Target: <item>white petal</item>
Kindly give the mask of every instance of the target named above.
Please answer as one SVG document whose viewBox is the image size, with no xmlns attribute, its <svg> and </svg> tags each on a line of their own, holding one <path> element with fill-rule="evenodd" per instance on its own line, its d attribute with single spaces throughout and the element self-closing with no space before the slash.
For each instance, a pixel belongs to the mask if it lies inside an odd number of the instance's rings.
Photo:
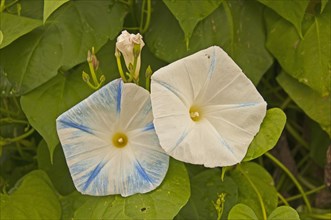
<svg viewBox="0 0 331 220">
<path fill-rule="evenodd" d="M 83 194 L 98 195 L 120 194 L 124 196 L 128 196 L 137 193 L 144 193 L 152 190 L 159 186 L 165 176 L 166 172 L 168 168 L 169 158 L 162 149 L 159 144 L 152 121 L 153 120 L 149 95 L 147 91 L 137 85 L 131 84 L 125 84 L 120 80 L 114 80 L 71 109 L 59 116 L 57 120 L 57 127 L 58 133 L 72 178 L 77 189 Z M 126 134 L 128 138 L 128 144 L 122 148 L 115 147 L 112 142 L 112 137 L 117 132 L 122 132 Z"/>
<path fill-rule="evenodd" d="M 208 167 L 232 165 L 241 161 L 244 156 L 251 141 L 258 130 L 266 112 L 266 104 L 252 83 L 235 63 L 221 48 L 214 46 L 198 52 L 175 62 L 155 72 L 152 77 L 152 91 L 151 98 L 152 102 L 155 128 L 161 143 L 162 148 L 174 158 L 196 164 L 203 164 Z M 190 119 L 189 110 L 192 105 L 201 108 L 202 121 L 194 122 Z"/>
</svg>

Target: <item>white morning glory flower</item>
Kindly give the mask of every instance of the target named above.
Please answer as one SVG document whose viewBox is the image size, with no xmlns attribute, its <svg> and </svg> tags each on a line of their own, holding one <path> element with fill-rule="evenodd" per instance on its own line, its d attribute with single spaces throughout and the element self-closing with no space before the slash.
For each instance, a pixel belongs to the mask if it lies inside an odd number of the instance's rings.
<svg viewBox="0 0 331 220">
<path fill-rule="evenodd" d="M 226 166 L 234 165 L 242 160 L 246 153 L 249 145 L 259 129 L 266 112 L 266 103 L 254 86 L 232 59 L 219 47 L 213 46 L 170 64 L 158 70 L 152 75 L 151 92 L 151 97 L 154 119 L 154 126 L 162 147 L 170 156 L 182 161 L 195 164 L 203 164 L 207 167 Z"/>
<path fill-rule="evenodd" d="M 160 185 L 166 174 L 169 162 L 169 157 L 160 146 L 153 124 L 153 119 L 149 92 L 146 90 L 132 83 L 124 83 L 119 79 L 111 82 L 57 118 L 57 130 L 64 152 L 67 163 L 74 183 L 78 191 L 84 194 L 103 196 L 101 195 L 120 194 L 123 196 L 129 196 L 136 193 L 145 193 L 151 191 Z"/>
</svg>

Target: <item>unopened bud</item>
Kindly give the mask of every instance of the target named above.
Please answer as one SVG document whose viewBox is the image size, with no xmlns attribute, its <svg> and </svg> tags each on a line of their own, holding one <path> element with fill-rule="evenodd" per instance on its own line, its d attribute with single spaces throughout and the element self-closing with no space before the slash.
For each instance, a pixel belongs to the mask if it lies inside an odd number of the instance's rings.
<svg viewBox="0 0 331 220">
<path fill-rule="evenodd" d="M 90 77 L 87 73 L 83 71 L 82 74 L 82 78 L 84 82 L 88 82 L 90 78 Z"/>
</svg>

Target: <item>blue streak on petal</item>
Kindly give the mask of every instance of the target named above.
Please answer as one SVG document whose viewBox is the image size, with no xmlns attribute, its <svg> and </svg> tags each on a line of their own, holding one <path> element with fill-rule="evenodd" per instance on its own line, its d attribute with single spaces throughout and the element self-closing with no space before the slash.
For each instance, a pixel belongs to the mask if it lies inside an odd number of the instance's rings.
<svg viewBox="0 0 331 220">
<path fill-rule="evenodd" d="M 233 151 L 231 147 L 225 140 L 221 135 L 219 135 L 219 139 L 222 145 L 223 145 L 235 156 L 236 156 Z"/>
<path fill-rule="evenodd" d="M 173 148 L 169 150 L 169 153 L 173 151 L 174 149 L 178 147 L 178 145 L 180 145 L 184 139 L 185 139 L 192 129 L 192 126 L 190 129 L 186 129 L 181 135 L 176 142 L 176 144 L 172 147 Z"/>
<path fill-rule="evenodd" d="M 246 102 L 248 103 L 244 103 L 238 104 L 238 107 L 247 107 L 254 106 L 258 104 L 257 102 Z"/>
<path fill-rule="evenodd" d="M 63 128 L 75 128 L 90 134 L 93 134 L 92 130 L 89 128 L 83 125 L 77 124 L 71 121 L 59 120 L 59 121 L 63 126 Z"/>
<path fill-rule="evenodd" d="M 154 181 L 150 179 L 148 175 L 145 171 L 141 165 L 138 161 L 135 162 L 137 162 L 135 166 L 136 170 L 138 171 L 139 175 L 143 177 L 144 179 L 152 184 L 153 184 Z"/>
<path fill-rule="evenodd" d="M 116 108 L 118 114 L 121 110 L 121 105 L 122 89 L 122 80 L 119 80 L 119 84 L 118 86 L 116 100 L 117 98 L 117 103 Z"/>
<path fill-rule="evenodd" d="M 175 95 L 185 104 L 186 104 L 186 102 L 182 95 L 181 96 L 180 92 L 170 85 L 165 82 L 164 82 L 158 80 L 154 79 L 152 80 L 161 85 L 170 91 Z"/>
<path fill-rule="evenodd" d="M 211 57 L 211 61 L 210 66 L 208 72 L 208 77 L 210 80 L 214 72 L 217 62 L 215 51 L 215 47 L 213 47 L 213 53 Z"/>
<path fill-rule="evenodd" d="M 143 131 L 145 131 L 154 130 L 154 126 L 153 122 L 151 122 L 147 124 L 143 129 Z"/>
<path fill-rule="evenodd" d="M 91 183 L 97 176 L 100 172 L 102 168 L 103 168 L 106 163 L 104 162 L 100 162 L 92 172 L 91 170 L 91 172 L 88 179 L 85 184 L 83 190 L 85 191 Z"/>
</svg>

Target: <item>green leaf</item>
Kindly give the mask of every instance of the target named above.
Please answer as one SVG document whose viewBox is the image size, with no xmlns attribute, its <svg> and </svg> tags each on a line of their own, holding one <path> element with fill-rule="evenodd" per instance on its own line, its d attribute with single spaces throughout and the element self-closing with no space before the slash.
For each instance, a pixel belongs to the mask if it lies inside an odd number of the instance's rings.
<svg viewBox="0 0 331 220">
<path fill-rule="evenodd" d="M 238 198 L 238 186 L 230 177 L 226 176 L 222 182 L 221 177 L 221 171 L 218 167 L 213 169 L 207 169 L 195 175 L 191 176 L 190 180 L 191 188 L 191 195 L 190 199 L 186 205 L 179 213 L 176 219 L 185 219 L 189 220 L 194 219 L 217 219 L 218 215 L 213 203 L 216 203 L 218 197 L 221 193 L 225 193 L 225 201 L 223 210 L 222 219 L 227 219 L 227 216 L 230 209 L 237 202 Z"/>
<path fill-rule="evenodd" d="M 56 123 L 55 121 L 58 116 L 88 96 L 92 91 L 85 83 L 82 79 L 81 75 L 83 70 L 87 71 L 89 67 L 85 64 L 77 67 L 63 74 L 59 74 L 51 80 L 26 95 L 22 96 L 21 101 L 22 108 L 28 119 L 30 124 L 40 133 L 47 143 L 51 157 L 52 162 L 52 158 L 53 152 L 59 141 L 56 130 Z M 116 66 L 114 53 L 115 47 L 114 41 L 111 41 L 101 49 L 97 55 L 100 62 L 100 68 L 105 71 L 106 79 L 108 81 L 118 77 L 115 70 Z"/>
<path fill-rule="evenodd" d="M 300 220 L 300 218 L 296 210 L 288 206 L 279 206 L 281 207 L 277 207 L 268 217 L 268 220 L 278 220 L 282 219 L 295 220 Z"/>
<path fill-rule="evenodd" d="M 189 178 L 184 165 L 182 162 L 171 160 L 168 172 L 162 184 L 158 188 L 151 192 L 143 194 L 136 194 L 132 196 L 124 198 L 120 196 L 114 196 L 98 197 L 86 196 L 86 202 L 75 211 L 74 219 L 83 219 L 172 219 L 186 203 L 188 201 L 190 194 Z"/>
<path fill-rule="evenodd" d="M 65 3 L 69 1 L 70 0 L 44 0 L 44 4 L 43 17 L 43 22 L 45 23 L 48 17 L 56 10 Z"/>
<path fill-rule="evenodd" d="M 11 43 L 18 38 L 30 32 L 34 29 L 42 25 L 42 21 L 35 19 L 30 18 L 11 14 L 5 13 L 0 13 L 1 26 L 1 30 L 3 38 L 0 42 L 0 49 L 5 47 Z"/>
<path fill-rule="evenodd" d="M 228 219 L 231 220 L 239 220 L 237 219 L 244 220 L 258 220 L 257 216 L 256 215 L 252 209 L 248 206 L 242 203 L 238 203 L 240 204 L 235 205 L 230 211 Z"/>
<path fill-rule="evenodd" d="M 200 21 L 204 19 L 214 11 L 220 5 L 223 0 L 203 1 L 205 0 L 184 0 L 186 1 L 178 0 L 163 0 L 163 1 L 178 21 L 180 26 L 184 32 L 185 36 L 186 45 L 189 46 L 189 41 L 196 26 Z"/>
<path fill-rule="evenodd" d="M 265 0 L 257 0 L 260 2 L 270 8 L 276 12 L 281 16 L 288 21 L 293 24 L 296 29 L 298 34 L 301 35 L 302 31 L 301 30 L 301 24 L 303 20 L 306 10 L 307 7 L 310 1 L 308 0 L 297 0 L 285 1 Z"/>
<path fill-rule="evenodd" d="M 326 7 L 327 9 L 321 14 L 311 18 L 312 19 L 305 19 L 303 25 L 307 26 L 303 39 L 302 40 L 296 31 L 292 26 L 282 19 L 280 19 L 271 26 L 268 35 L 267 43 L 266 44 L 271 53 L 275 56 L 282 67 L 287 73 L 318 92 L 323 96 L 328 96 L 330 92 L 330 77 L 331 55 L 331 45 L 330 24 L 331 4 L 329 3 Z"/>
<path fill-rule="evenodd" d="M 265 35 L 263 13 L 263 6 L 255 1 L 250 1 L 235 0 L 231 1 L 225 1 L 209 16 L 197 24 L 190 40 L 190 47 L 187 51 L 184 39 L 184 35 L 177 21 L 166 7 L 161 1 L 156 1 L 153 10 L 150 27 L 145 36 L 146 43 L 154 54 L 159 58 L 167 62 L 172 62 L 195 52 L 213 45 L 218 45 L 224 49 L 235 61 L 243 70 L 246 75 L 252 80 L 254 84 L 257 84 L 263 75 L 273 62 L 272 58 L 266 49 L 264 44 L 265 40 Z"/>
<path fill-rule="evenodd" d="M 260 130 L 253 140 L 248 149 L 248 151 L 243 161 L 247 161 L 252 160 L 262 155 L 266 152 L 273 148 L 276 144 L 284 128 L 286 121 L 286 115 L 281 109 L 277 108 L 273 108 L 268 110 L 266 115 L 261 125 Z"/>
<path fill-rule="evenodd" d="M 86 60 L 88 50 L 93 46 L 97 52 L 108 40 L 116 37 L 118 33 L 122 28 L 124 18 L 127 12 L 127 8 L 122 3 L 114 3 L 112 4 L 108 1 L 70 1 L 54 12 L 45 26 L 34 31 L 22 37 L 0 52 L 0 57 L 5 71 L 11 81 L 16 83 L 22 94 L 26 93 L 46 82 L 58 74 L 58 72 L 64 72 L 82 62 Z"/>
<path fill-rule="evenodd" d="M 79 71 L 67 75 L 59 74 L 51 80 L 26 95 L 21 97 L 21 102 L 22 108 L 28 119 L 30 124 L 41 134 L 46 141 L 49 149 L 50 155 L 52 161 L 53 155 L 52 157 L 55 148 L 59 142 L 56 130 L 56 118 L 62 113 L 89 95 L 92 91 L 87 86 L 81 78 L 81 67 Z"/>
<path fill-rule="evenodd" d="M 319 123 L 323 130 L 325 130 L 331 138 L 331 111 L 330 107 L 331 99 L 330 95 L 323 97 L 318 93 L 307 86 L 299 82 L 287 74 L 283 72 L 276 78 L 278 82 L 288 94 L 291 98 L 308 116 L 314 120 Z"/>
<path fill-rule="evenodd" d="M 1 211 L 0 213 L 1 219 L 59 219 L 61 215 L 61 207 L 55 191 L 46 173 L 40 170 L 36 170 L 31 172 L 25 176 L 18 182 L 16 187 L 8 194 L 1 194 L 0 200 L 1 202 Z"/>
<path fill-rule="evenodd" d="M 50 155 L 46 142 L 43 140 L 38 144 L 37 156 L 38 168 L 45 171 L 48 175 L 54 186 L 58 192 L 62 195 L 66 195 L 74 191 L 75 189 L 63 152 L 62 147 L 58 144 L 54 151 L 53 162 L 51 162 Z"/>
<path fill-rule="evenodd" d="M 239 187 L 239 193 L 238 202 L 242 203 L 250 207 L 254 212 L 259 219 L 263 219 L 262 208 L 259 198 L 259 195 L 262 199 L 263 205 L 265 209 L 267 215 L 273 211 L 277 206 L 278 201 L 277 196 L 277 192 L 274 186 L 273 178 L 270 175 L 264 168 L 257 164 L 252 162 L 246 162 L 238 165 L 234 170 L 230 172 L 230 175 Z M 255 188 L 257 191 L 254 190 L 254 186 Z"/>
</svg>

